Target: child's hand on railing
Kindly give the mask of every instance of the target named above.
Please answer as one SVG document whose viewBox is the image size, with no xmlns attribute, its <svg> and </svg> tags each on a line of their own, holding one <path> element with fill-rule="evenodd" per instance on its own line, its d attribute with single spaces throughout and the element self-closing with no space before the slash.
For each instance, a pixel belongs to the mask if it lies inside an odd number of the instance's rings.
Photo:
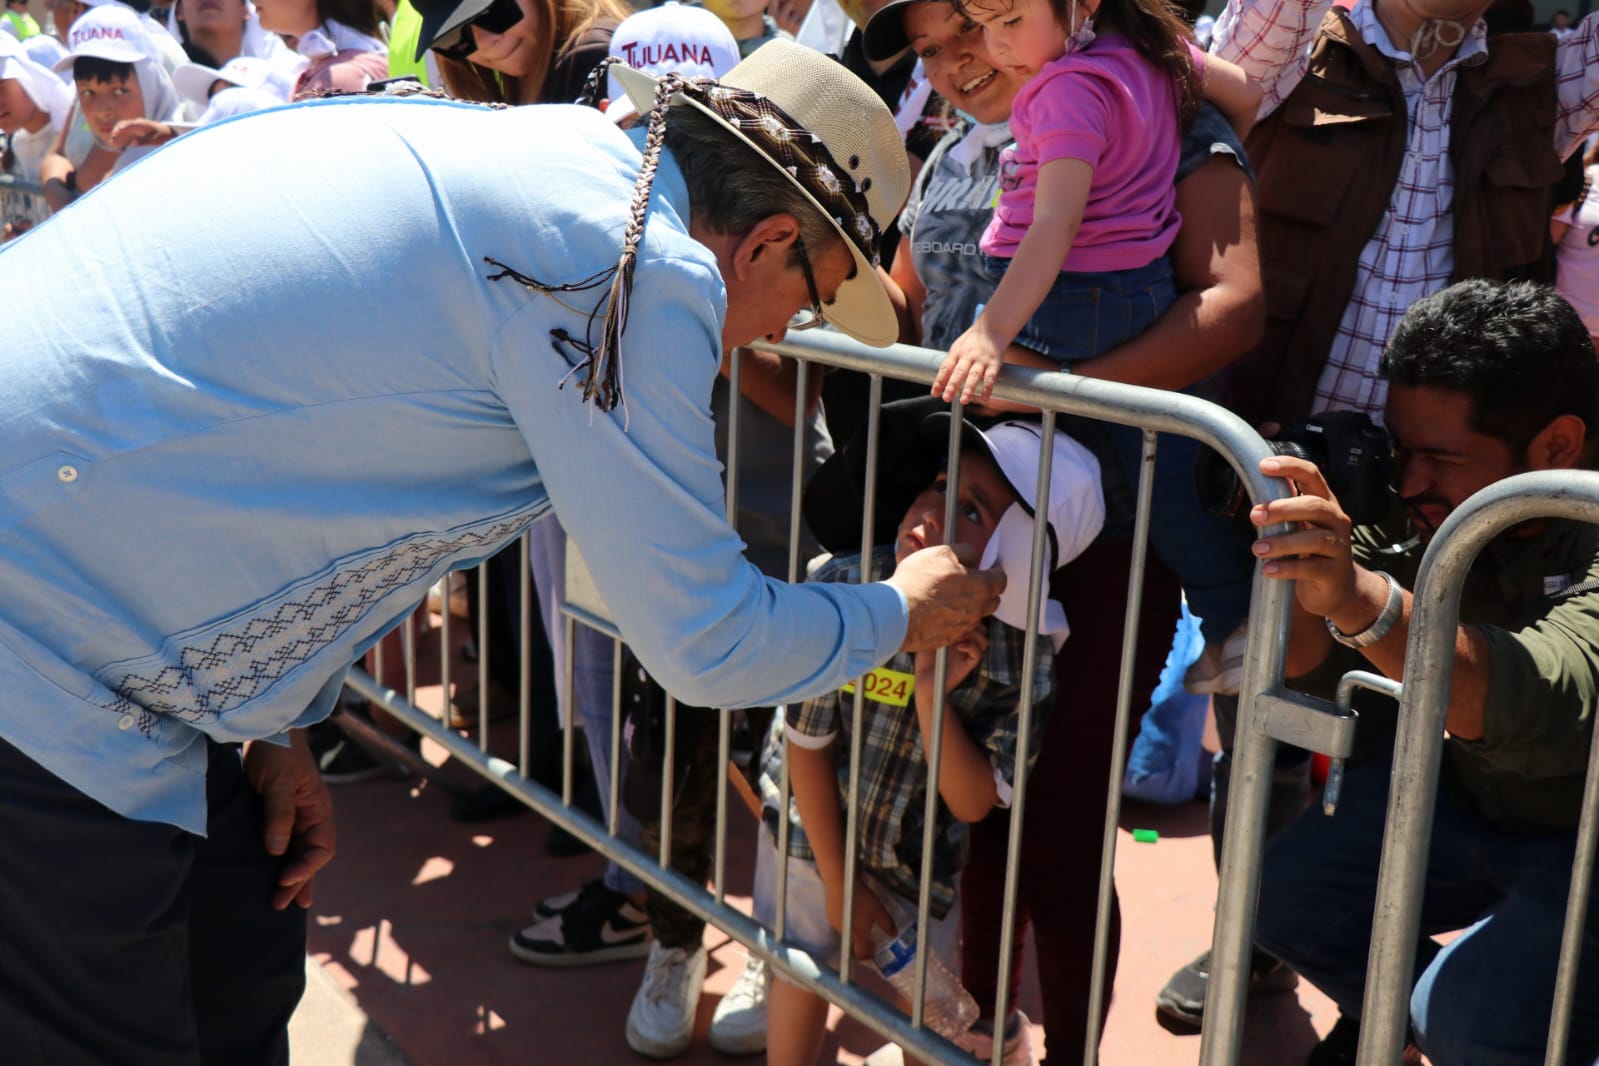
<svg viewBox="0 0 1599 1066">
<path fill-rule="evenodd" d="M 1011 338 L 996 336 L 979 315 L 978 321 L 955 341 L 943 361 L 930 391 L 948 403 L 958 396 L 963 404 L 971 402 L 974 396 L 982 400 L 989 399 Z"/>
</svg>

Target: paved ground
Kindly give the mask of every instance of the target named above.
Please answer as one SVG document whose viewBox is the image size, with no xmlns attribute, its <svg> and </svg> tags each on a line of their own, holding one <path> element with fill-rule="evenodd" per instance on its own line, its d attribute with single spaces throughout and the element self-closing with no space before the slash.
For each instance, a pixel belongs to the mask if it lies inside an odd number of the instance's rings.
<svg viewBox="0 0 1599 1066">
<path fill-rule="evenodd" d="M 295 1030 L 296 1066 L 493 1066 L 643 1062 L 624 1045 L 622 1026 L 640 971 L 638 962 L 567 971 L 538 970 L 514 960 L 503 946 L 538 897 L 575 885 L 601 869 L 596 856 L 553 860 L 542 851 L 548 824 L 532 813 L 489 825 L 465 826 L 448 819 L 446 796 L 425 784 L 375 781 L 338 790 L 341 854 L 320 885 L 310 944 L 315 971 Z M 1120 975 L 1101 1057 L 1107 1066 L 1196 1063 L 1199 1038 L 1165 1032 L 1154 1020 L 1151 997 L 1172 971 L 1206 946 L 1214 888 L 1203 804 L 1173 809 L 1130 808 L 1121 837 L 1117 874 L 1126 919 Z M 1326 1000 L 1305 988 L 1300 994 L 1260 1003 L 1246 1021 L 1246 1064 L 1297 1063 L 1334 1016 Z M 707 939 L 713 950 L 700 1026 L 742 966 L 742 949 L 713 930 Z M 860 1063 L 881 1041 L 834 1013 L 828 1061 Z M 733 861 L 729 896 L 747 904 L 748 874 Z M 1133 844 L 1129 830 L 1133 825 L 1160 829 L 1158 844 Z M 681 1062 L 690 1065 L 723 1060 L 700 1042 Z M 1037 988 L 1030 978 L 1022 990 L 1022 1006 L 1037 1017 Z M 746 828 L 730 840 L 730 856 L 747 849 L 753 836 Z"/>
</svg>

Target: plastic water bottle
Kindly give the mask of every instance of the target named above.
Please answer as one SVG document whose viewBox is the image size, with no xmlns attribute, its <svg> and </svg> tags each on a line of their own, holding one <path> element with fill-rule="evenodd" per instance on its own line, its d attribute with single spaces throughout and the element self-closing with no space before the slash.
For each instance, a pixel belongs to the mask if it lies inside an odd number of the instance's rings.
<svg viewBox="0 0 1599 1066">
<path fill-rule="evenodd" d="M 933 954 L 927 961 L 923 1023 L 927 1027 L 950 1041 L 966 1032 L 978 1017 L 979 1009 L 975 1000 L 959 981 Z M 892 941 L 881 931 L 874 932 L 874 963 L 877 969 L 908 1005 L 914 1002 L 915 984 L 915 961 L 918 948 L 918 926 L 913 920 Z"/>
</svg>

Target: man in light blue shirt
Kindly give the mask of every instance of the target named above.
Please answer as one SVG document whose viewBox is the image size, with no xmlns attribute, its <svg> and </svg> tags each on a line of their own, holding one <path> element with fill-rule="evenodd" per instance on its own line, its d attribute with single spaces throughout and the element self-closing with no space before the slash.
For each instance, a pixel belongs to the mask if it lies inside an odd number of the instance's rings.
<svg viewBox="0 0 1599 1066">
<path fill-rule="evenodd" d="M 298 968 L 312 875 L 332 854 L 331 812 L 298 730 L 328 714 L 347 665 L 406 615 L 442 573 L 487 558 L 553 503 L 643 662 L 686 702 L 723 706 L 785 701 L 833 689 L 901 650 L 946 644 L 996 603 L 1002 577 L 967 570 L 951 549 L 931 549 L 886 585 L 791 587 L 762 577 L 727 524 L 709 400 L 724 350 L 783 330 L 797 310 L 811 308 L 868 341 L 892 337 L 892 311 L 871 268 L 876 233 L 905 198 L 904 159 L 886 109 L 830 61 L 784 50 L 743 63 L 718 87 L 675 96 L 657 169 L 640 163 L 642 140 L 575 106 L 495 110 L 432 100 L 335 99 L 229 121 L 180 139 L 0 253 L 0 282 L 27 313 L 0 321 L 0 669 L 0 823 L 18 830 L 0 849 L 0 901 L 27 901 L 0 911 L 0 1025 L 25 1063 L 255 1064 L 286 1061 L 281 1030 L 300 988 L 281 971 Z M 205 956 L 213 911 L 233 925 L 274 913 L 285 923 Z M 236 871 L 263 842 L 274 857 L 245 888 Z"/>
</svg>

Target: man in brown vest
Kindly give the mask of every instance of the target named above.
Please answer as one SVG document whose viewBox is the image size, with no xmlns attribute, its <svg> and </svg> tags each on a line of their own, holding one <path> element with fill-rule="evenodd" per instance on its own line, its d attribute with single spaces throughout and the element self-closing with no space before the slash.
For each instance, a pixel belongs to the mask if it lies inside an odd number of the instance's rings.
<svg viewBox="0 0 1599 1066">
<path fill-rule="evenodd" d="M 1317 26 L 1315 2 L 1270 0 L 1245 10 L 1234 0 L 1217 24 L 1212 50 L 1243 65 L 1267 90 L 1261 120 L 1247 143 L 1256 173 L 1267 328 L 1259 345 L 1232 367 L 1228 404 L 1251 421 L 1291 424 L 1316 411 L 1360 410 L 1380 421 L 1387 388 L 1376 372 L 1379 358 L 1396 324 L 1411 304 L 1465 278 L 1549 280 L 1552 263 L 1548 224 L 1563 160 L 1579 147 L 1599 116 L 1599 20 L 1587 19 L 1566 39 L 1544 34 L 1487 35 L 1484 0 L 1364 0 L 1327 11 Z M 1208 977 L 1208 953 L 1178 972 L 1157 997 L 1158 1013 L 1174 1022 L 1200 1023 Z M 1304 801 L 1303 755 L 1287 755 L 1280 765 L 1270 821 L 1274 829 L 1293 817 Z M 1235 702 L 1216 701 L 1224 751 L 1216 766 L 1213 835 L 1223 822 Z M 1264 992 L 1292 989 L 1293 977 L 1263 958 L 1255 968 L 1254 990 Z"/>
</svg>

